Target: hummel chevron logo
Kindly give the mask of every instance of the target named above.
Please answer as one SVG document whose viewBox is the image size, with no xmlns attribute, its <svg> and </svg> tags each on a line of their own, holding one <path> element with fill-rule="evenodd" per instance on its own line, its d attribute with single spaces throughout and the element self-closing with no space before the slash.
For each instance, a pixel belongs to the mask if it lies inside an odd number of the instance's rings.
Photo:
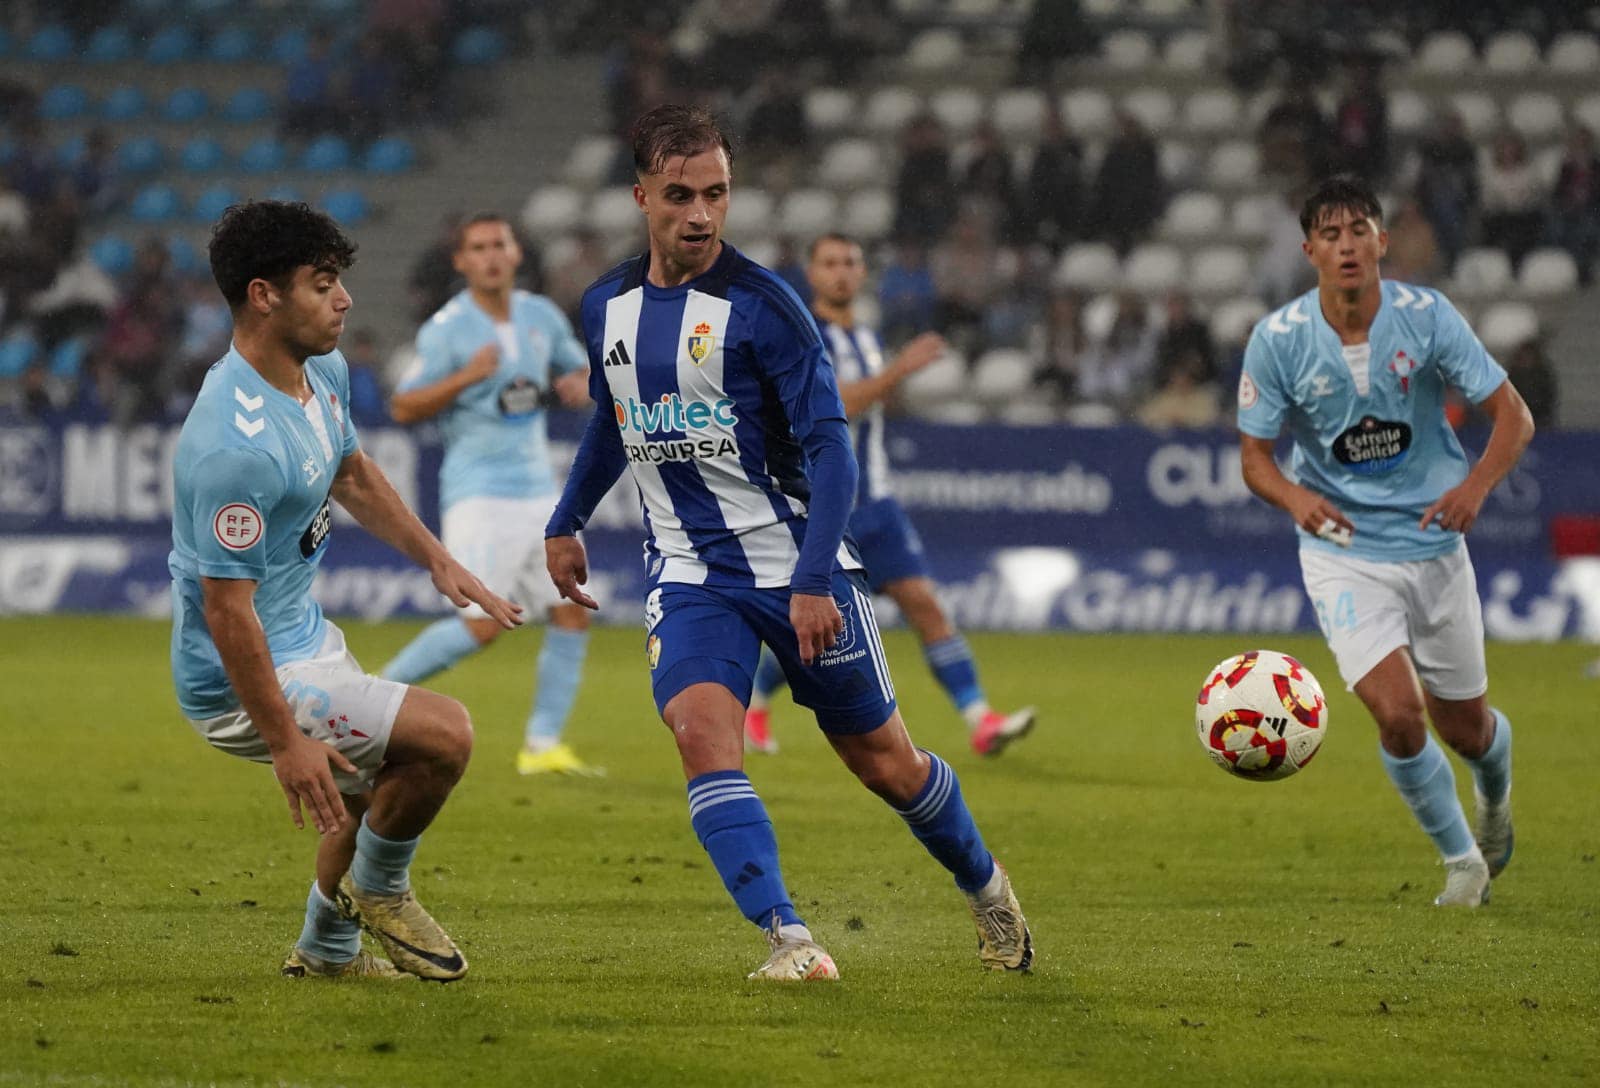
<svg viewBox="0 0 1600 1088">
<path fill-rule="evenodd" d="M 261 419 L 249 419 L 236 411 L 233 422 L 235 426 L 248 437 L 253 438 L 265 428 L 265 421 Z"/>
<path fill-rule="evenodd" d="M 1395 308 L 1400 309 L 1411 307 L 1419 311 L 1427 308 L 1435 302 L 1435 297 L 1428 292 L 1419 290 L 1414 292 L 1403 284 L 1396 283 L 1397 298 L 1394 303 Z"/>
<path fill-rule="evenodd" d="M 1310 320 L 1310 316 L 1303 311 L 1303 299 L 1282 310 L 1273 315 L 1268 324 L 1269 331 L 1276 333 L 1287 333 L 1291 331 L 1291 324 L 1304 324 Z"/>
<path fill-rule="evenodd" d="M 632 366 L 633 362 L 623 341 L 618 340 L 604 359 L 604 365 L 609 367 Z"/>
<path fill-rule="evenodd" d="M 248 412 L 255 412 L 260 410 L 264 403 L 264 398 L 261 394 L 254 397 L 247 396 L 242 389 L 235 387 L 235 400 Z"/>
</svg>

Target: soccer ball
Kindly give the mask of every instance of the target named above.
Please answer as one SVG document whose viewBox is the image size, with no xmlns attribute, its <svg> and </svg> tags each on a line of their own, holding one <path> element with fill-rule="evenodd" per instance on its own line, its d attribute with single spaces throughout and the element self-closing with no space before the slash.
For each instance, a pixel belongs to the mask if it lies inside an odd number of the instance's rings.
<svg viewBox="0 0 1600 1088">
<path fill-rule="evenodd" d="M 1253 780 L 1270 780 L 1288 777 L 1309 763 L 1321 746 L 1328 722 L 1327 705 L 1320 684 L 1306 667 L 1288 655 L 1268 650 L 1254 650 L 1225 659 L 1210 672 L 1196 699 L 1196 729 L 1200 743 L 1219 767 L 1237 776 Z"/>
</svg>

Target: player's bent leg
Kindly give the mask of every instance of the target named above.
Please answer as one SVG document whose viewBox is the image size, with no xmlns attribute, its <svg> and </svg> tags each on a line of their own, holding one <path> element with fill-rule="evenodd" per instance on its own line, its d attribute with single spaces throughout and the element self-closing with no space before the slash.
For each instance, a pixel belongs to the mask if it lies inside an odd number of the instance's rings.
<svg viewBox="0 0 1600 1088">
<path fill-rule="evenodd" d="M 538 660 L 534 705 L 525 726 L 524 744 L 519 751 L 516 764 L 519 775 L 554 773 L 584 776 L 604 776 L 604 769 L 587 764 L 561 739 L 577 697 L 587 652 L 589 620 L 588 610 L 578 605 L 567 603 L 554 606 L 549 611 L 550 624 L 545 633 Z"/>
<path fill-rule="evenodd" d="M 787 682 L 782 667 L 769 647 L 763 646 L 754 678 L 750 704 L 745 713 L 744 732 L 746 750 L 766 754 L 777 754 L 779 744 L 771 731 L 769 701 L 771 696 Z"/>
<path fill-rule="evenodd" d="M 484 623 L 453 616 L 437 621 L 416 636 L 399 654 L 383 667 L 380 674 L 383 678 L 406 684 L 415 684 L 452 667 L 493 639 L 493 634 L 486 636 L 474 625 Z M 498 631 L 498 625 L 488 621 Z"/>
<path fill-rule="evenodd" d="M 1514 832 L 1510 800 L 1512 725 L 1502 712 L 1489 706 L 1485 695 L 1465 700 L 1442 699 L 1429 693 L 1428 700 L 1430 715 L 1441 737 L 1465 759 L 1474 777 L 1474 836 L 1488 866 L 1490 878 L 1497 877 L 1509 863 L 1514 849 Z"/>
</svg>

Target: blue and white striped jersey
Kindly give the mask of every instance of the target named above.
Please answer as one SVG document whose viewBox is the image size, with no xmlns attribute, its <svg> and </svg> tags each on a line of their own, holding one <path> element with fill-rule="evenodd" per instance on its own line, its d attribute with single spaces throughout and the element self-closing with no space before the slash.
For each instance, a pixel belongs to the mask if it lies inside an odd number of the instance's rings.
<svg viewBox="0 0 1600 1088">
<path fill-rule="evenodd" d="M 686 284 L 664 289 L 646 281 L 647 256 L 627 260 L 588 288 L 582 304 L 582 326 L 591 365 L 590 391 L 597 405 L 611 408 L 627 464 L 639 488 L 648 536 L 644 549 L 652 581 L 765 588 L 791 586 L 807 530 L 811 482 L 802 445 L 820 422 L 833 419 L 843 435 L 844 413 L 831 364 L 814 320 L 795 294 L 779 277 L 726 246 L 711 268 Z M 860 569 L 843 543 L 833 556 L 833 569 Z"/>
<path fill-rule="evenodd" d="M 890 496 L 892 492 L 888 460 L 884 443 L 884 410 L 879 400 L 849 422 L 856 456 L 860 468 L 856 500 L 858 505 Z M 819 318 L 818 322 L 833 361 L 839 385 L 844 386 L 881 374 L 885 365 L 881 343 L 875 331 L 860 324 L 848 328 Z"/>
<path fill-rule="evenodd" d="M 304 370 L 314 396 L 305 404 L 269 384 L 234 348 L 210 369 L 181 431 L 174 459 L 173 547 L 168 560 L 173 582 L 172 668 L 180 706 L 191 719 L 214 717 L 239 705 L 204 619 L 201 577 L 256 581 L 253 601 L 275 666 L 315 656 L 324 641 L 325 619 L 310 590 L 331 530 L 329 495 L 341 462 L 360 448 L 350 414 L 348 369 L 339 352 L 307 359 Z"/>
<path fill-rule="evenodd" d="M 1364 344 L 1345 346 L 1322 312 L 1316 288 L 1263 319 L 1254 328 L 1246 350 L 1238 397 L 1238 427 L 1245 435 L 1275 439 L 1286 424 L 1295 442 L 1291 469 L 1299 483 L 1331 499 L 1356 526 L 1348 553 L 1375 561 L 1406 561 L 1449 554 L 1459 546 L 1460 533 L 1416 526 L 1425 508 L 1468 475 L 1469 463 L 1444 413 L 1446 385 L 1457 387 L 1472 403 L 1481 403 L 1499 388 L 1507 376 L 1453 306 L 1439 291 L 1383 280 L 1381 303 Z M 1302 545 L 1338 551 L 1337 546 L 1299 530 Z"/>
</svg>

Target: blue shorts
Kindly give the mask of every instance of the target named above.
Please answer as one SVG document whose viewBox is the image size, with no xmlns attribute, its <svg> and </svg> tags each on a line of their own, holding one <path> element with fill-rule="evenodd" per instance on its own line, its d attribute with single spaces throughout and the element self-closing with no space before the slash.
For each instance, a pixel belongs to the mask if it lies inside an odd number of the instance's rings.
<svg viewBox="0 0 1600 1088">
<path fill-rule="evenodd" d="M 856 734 L 870 732 L 885 723 L 896 709 L 896 700 L 867 587 L 859 572 L 834 572 L 831 589 L 846 626 L 835 646 L 807 666 L 801 664 L 797 640 L 789 618 L 790 589 L 760 589 L 661 583 L 646 598 L 646 653 L 651 669 L 652 692 L 659 712 L 677 694 L 695 683 L 710 682 L 725 687 L 748 706 L 762 642 L 770 647 L 782 666 L 796 703 L 812 710 L 821 729 L 827 733 Z"/>
<path fill-rule="evenodd" d="M 889 583 L 911 577 L 927 577 L 929 573 L 921 540 L 900 503 L 894 497 L 885 497 L 857 506 L 848 523 L 849 533 L 855 542 L 873 592 L 878 593 Z"/>
</svg>

